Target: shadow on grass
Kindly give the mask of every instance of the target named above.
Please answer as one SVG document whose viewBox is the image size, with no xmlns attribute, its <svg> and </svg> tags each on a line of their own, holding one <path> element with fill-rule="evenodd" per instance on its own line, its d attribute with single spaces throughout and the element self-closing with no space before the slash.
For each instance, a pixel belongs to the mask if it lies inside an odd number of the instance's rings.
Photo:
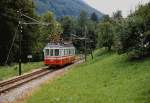
<svg viewBox="0 0 150 103">
<path fill-rule="evenodd" d="M 150 90 L 147 91 L 142 94 L 142 96 L 141 100 L 145 102 L 143 103 L 150 103 Z"/>
<path fill-rule="evenodd" d="M 112 51 L 109 51 L 104 49 L 100 49 L 99 51 L 98 49 L 94 55 L 94 60 L 98 60 L 105 59 L 105 57 L 108 57 L 116 52 Z"/>
<path fill-rule="evenodd" d="M 148 86 L 143 84 L 144 86 L 143 85 L 144 90 L 145 91 L 141 92 L 139 97 L 135 98 L 135 101 L 137 101 L 137 103 L 150 103 L 150 89 L 148 84 Z M 145 82 L 148 83 L 149 83 L 149 81 Z"/>
</svg>

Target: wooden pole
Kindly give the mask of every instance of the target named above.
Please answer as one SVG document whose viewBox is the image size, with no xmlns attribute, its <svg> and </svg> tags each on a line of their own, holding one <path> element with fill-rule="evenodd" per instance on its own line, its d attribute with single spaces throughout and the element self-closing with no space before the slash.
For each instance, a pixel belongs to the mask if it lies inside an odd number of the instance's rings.
<svg viewBox="0 0 150 103">
<path fill-rule="evenodd" d="M 22 32 L 22 27 L 21 23 L 22 17 L 21 10 L 18 11 L 19 15 L 19 20 L 20 18 L 19 23 L 20 27 L 19 40 L 19 75 L 23 74 L 22 73 L 22 67 L 21 62 L 22 64 L 21 53 L 22 55 L 21 48 L 22 43 L 21 45 L 22 38 L 22 34 L 21 36 Z"/>
<path fill-rule="evenodd" d="M 85 61 L 87 61 L 87 42 L 85 38 Z M 87 27 L 85 25 L 85 32 L 84 30 L 85 35 L 84 35 L 86 39 L 87 35 Z"/>
</svg>

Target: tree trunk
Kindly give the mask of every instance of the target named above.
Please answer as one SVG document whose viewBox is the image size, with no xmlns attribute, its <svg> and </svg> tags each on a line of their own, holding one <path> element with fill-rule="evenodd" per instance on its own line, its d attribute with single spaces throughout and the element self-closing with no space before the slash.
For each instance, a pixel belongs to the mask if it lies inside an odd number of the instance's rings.
<svg viewBox="0 0 150 103">
<path fill-rule="evenodd" d="M 91 49 L 91 56 L 93 60 L 94 58 L 93 53 Z"/>
<path fill-rule="evenodd" d="M 108 46 L 108 51 L 111 51 L 111 46 Z"/>
</svg>

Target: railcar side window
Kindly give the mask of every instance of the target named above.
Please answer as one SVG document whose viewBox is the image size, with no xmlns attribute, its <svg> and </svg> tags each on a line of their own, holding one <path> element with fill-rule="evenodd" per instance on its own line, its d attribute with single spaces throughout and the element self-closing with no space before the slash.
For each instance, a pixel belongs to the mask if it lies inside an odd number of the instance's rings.
<svg viewBox="0 0 150 103">
<path fill-rule="evenodd" d="M 65 49 L 64 48 L 65 56 L 67 55 L 67 50 Z"/>
<path fill-rule="evenodd" d="M 67 49 L 67 55 L 69 55 L 69 49 Z"/>
<path fill-rule="evenodd" d="M 74 56 L 76 54 L 76 50 L 74 48 Z"/>
<path fill-rule="evenodd" d="M 67 50 L 66 48 L 66 57 L 68 55 Z"/>
<path fill-rule="evenodd" d="M 71 49 L 69 49 L 69 55 L 71 55 Z"/>
<path fill-rule="evenodd" d="M 75 55 L 75 49 L 73 49 L 73 55 Z"/>
<path fill-rule="evenodd" d="M 70 49 L 68 49 L 68 55 L 70 55 Z"/>
<path fill-rule="evenodd" d="M 63 53 L 65 57 L 65 49 L 63 49 Z"/>
<path fill-rule="evenodd" d="M 55 56 L 59 56 L 59 49 L 55 49 Z"/>
<path fill-rule="evenodd" d="M 73 50 L 72 48 L 72 55 L 74 55 Z"/>
<path fill-rule="evenodd" d="M 65 49 L 66 53 L 67 56 L 67 49 Z"/>
<path fill-rule="evenodd" d="M 74 50 L 72 48 L 72 55 L 74 55 Z"/>
<path fill-rule="evenodd" d="M 70 49 L 70 55 L 72 55 L 72 49 Z"/>
<path fill-rule="evenodd" d="M 46 49 L 45 51 L 45 55 L 48 56 L 49 56 L 49 49 Z"/>
</svg>

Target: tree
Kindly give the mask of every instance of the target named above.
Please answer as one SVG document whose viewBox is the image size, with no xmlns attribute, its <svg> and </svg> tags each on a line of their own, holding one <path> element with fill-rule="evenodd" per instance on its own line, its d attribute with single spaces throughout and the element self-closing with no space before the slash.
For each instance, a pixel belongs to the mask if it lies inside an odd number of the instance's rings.
<svg viewBox="0 0 150 103">
<path fill-rule="evenodd" d="M 0 33 L 2 34 L 0 40 L 0 46 L 1 52 L 0 50 L 1 55 L 1 59 L 0 64 L 4 64 L 4 62 L 5 62 L 12 42 L 12 40 L 15 36 L 15 31 L 17 35 L 17 36 L 16 36 L 14 45 L 13 46 L 9 60 L 9 62 L 18 61 L 18 46 L 19 42 L 18 41 L 19 29 L 17 33 L 16 30 L 18 27 L 18 22 L 19 20 L 17 11 L 20 10 L 25 14 L 34 18 L 36 18 L 36 16 L 34 12 L 34 5 L 32 1 L 30 0 L 21 0 L 23 1 L 17 0 L 13 1 L 9 0 L 1 0 L 0 3 L 1 6 L 0 7 L 1 14 L 0 19 L 1 24 L 0 25 Z M 35 33 L 36 31 L 35 27 L 27 25 L 25 26 L 23 26 L 22 41 L 22 60 L 25 61 L 27 60 L 27 57 L 28 53 L 31 53 L 33 49 L 32 50 L 33 45 L 31 44 L 34 44 L 34 40 L 36 37 Z M 23 17 L 22 20 L 27 22 L 29 21 L 28 19 Z M 3 6 L 4 5 L 6 6 Z"/>
<path fill-rule="evenodd" d="M 122 12 L 123 11 L 119 10 L 113 13 L 113 17 L 111 17 L 115 20 L 119 20 L 123 18 L 122 13 Z"/>
<path fill-rule="evenodd" d="M 108 51 L 110 51 L 112 46 L 114 42 L 114 37 L 112 28 L 112 24 L 109 22 L 103 22 L 99 24 L 98 25 L 98 31 L 97 29 L 98 37 L 98 42 L 97 40 L 98 44 L 98 47 L 102 48 L 103 47 L 109 48 L 108 49 Z"/>
<path fill-rule="evenodd" d="M 85 36 L 85 32 L 86 30 L 85 29 L 87 25 L 88 20 L 87 13 L 83 11 L 81 11 L 80 14 L 80 16 L 79 16 L 75 27 L 76 35 L 80 37 L 84 37 Z M 83 40 L 78 40 L 74 41 L 74 43 L 75 47 L 76 46 L 79 51 L 85 52 L 85 41 Z"/>
<path fill-rule="evenodd" d="M 149 3 L 144 6 L 139 6 L 139 9 L 135 11 L 136 12 L 132 14 L 126 19 L 121 28 L 122 28 L 122 30 L 119 34 L 120 42 L 120 47 L 119 52 L 123 53 L 127 53 L 130 57 L 135 58 L 141 58 L 145 56 L 149 55 L 150 47 L 150 35 L 149 31 L 150 27 L 148 23 L 150 20 L 150 10 L 149 12 L 150 7 L 150 3 Z"/>
<path fill-rule="evenodd" d="M 41 26 L 40 30 L 41 34 L 41 40 L 44 41 L 43 45 L 47 45 L 45 44 L 49 42 L 59 41 L 55 39 L 59 39 L 60 36 L 62 32 L 62 29 L 60 23 L 56 21 L 54 17 L 52 12 L 49 11 L 43 15 L 41 19 L 41 21 L 48 23 L 50 23 L 50 25 L 46 26 Z"/>
<path fill-rule="evenodd" d="M 104 15 L 101 22 L 111 22 L 112 21 L 110 16 L 108 15 Z"/>
<path fill-rule="evenodd" d="M 87 24 L 87 38 L 89 38 L 88 44 L 88 48 L 94 50 L 96 47 L 97 42 L 97 38 L 96 29 L 97 23 L 90 20 L 89 20 Z"/>
<path fill-rule="evenodd" d="M 62 17 L 60 20 L 61 26 L 62 24 L 63 31 L 62 38 L 63 36 L 64 40 L 69 40 L 71 38 L 71 34 L 73 34 L 73 33 L 75 30 L 74 31 L 75 27 L 75 21 L 73 17 L 65 16 L 66 17 Z"/>
<path fill-rule="evenodd" d="M 86 40 L 75 40 L 74 43 L 77 49 L 82 52 L 90 53 L 92 50 L 96 48 L 97 38 L 96 32 L 96 28 L 97 22 L 93 21 L 89 18 L 88 17 L 87 13 L 83 11 L 81 11 L 80 15 L 77 20 L 77 21 L 74 22 L 75 25 L 74 26 L 75 34 L 79 37 L 83 38 L 85 37 L 89 39 L 85 41 Z M 86 50 L 85 47 L 85 43 L 86 45 Z"/>
<path fill-rule="evenodd" d="M 92 21 L 97 22 L 98 21 L 98 17 L 96 13 L 94 13 L 96 12 L 92 13 L 90 18 Z"/>
<path fill-rule="evenodd" d="M 88 17 L 87 13 L 83 11 L 82 10 L 78 19 L 78 25 L 81 29 L 85 28 L 86 24 L 87 26 Z"/>
</svg>

